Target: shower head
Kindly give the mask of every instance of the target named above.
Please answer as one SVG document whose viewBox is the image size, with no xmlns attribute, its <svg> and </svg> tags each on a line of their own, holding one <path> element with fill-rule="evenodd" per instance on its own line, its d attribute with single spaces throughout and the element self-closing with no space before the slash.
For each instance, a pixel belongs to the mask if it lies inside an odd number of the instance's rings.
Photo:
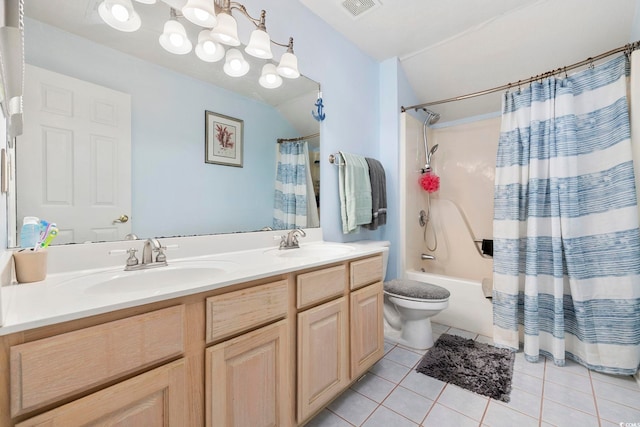
<svg viewBox="0 0 640 427">
<path fill-rule="evenodd" d="M 433 154 L 437 150 L 438 146 L 437 144 L 429 150 L 427 139 L 427 131 L 428 125 L 432 125 L 438 121 L 440 117 L 439 114 L 429 110 L 425 108 L 422 110 L 426 112 L 426 117 L 423 123 L 423 138 L 425 154 L 425 166 L 421 170 L 422 173 L 431 172 L 431 158 Z"/>
<path fill-rule="evenodd" d="M 426 167 L 429 167 L 430 169 L 431 159 L 433 155 L 437 150 L 439 145 L 437 144 L 435 144 L 430 150 L 427 154 L 427 162 Z"/>
<path fill-rule="evenodd" d="M 427 113 L 427 117 L 425 121 L 426 124 L 431 125 L 435 124 L 440 118 L 440 114 L 437 113 L 432 111 L 425 108 L 422 109 Z"/>
</svg>

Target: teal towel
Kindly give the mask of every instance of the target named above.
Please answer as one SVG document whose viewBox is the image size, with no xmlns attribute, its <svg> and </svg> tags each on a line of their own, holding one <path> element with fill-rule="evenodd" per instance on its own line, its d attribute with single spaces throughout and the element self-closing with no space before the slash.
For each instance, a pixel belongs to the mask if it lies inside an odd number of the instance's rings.
<svg viewBox="0 0 640 427">
<path fill-rule="evenodd" d="M 372 203 L 371 186 L 368 165 L 365 158 L 361 156 L 340 152 L 342 159 L 342 164 L 339 168 L 339 190 L 341 205 L 341 214 L 344 234 L 353 233 L 359 231 L 359 225 L 370 224 L 372 219 Z"/>
</svg>

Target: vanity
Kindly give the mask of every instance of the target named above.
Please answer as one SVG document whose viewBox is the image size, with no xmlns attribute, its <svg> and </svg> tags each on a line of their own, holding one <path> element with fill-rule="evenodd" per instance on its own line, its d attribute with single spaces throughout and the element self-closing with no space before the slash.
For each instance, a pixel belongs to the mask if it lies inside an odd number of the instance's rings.
<svg viewBox="0 0 640 427">
<path fill-rule="evenodd" d="M 98 423 L 136 425 L 205 426 L 302 426 L 370 368 L 383 354 L 383 247 L 364 243 L 336 244 L 321 241 L 321 229 L 310 230 L 298 249 L 279 250 L 274 244 L 275 232 L 160 239 L 167 247 L 167 267 L 123 272 L 126 246 L 142 246 L 142 241 L 85 245 L 84 256 L 74 245 L 50 248 L 50 265 L 58 265 L 44 282 L 2 287 L 4 324 L 0 329 L 0 426 L 68 426 Z M 82 264 L 82 259 L 91 259 L 91 269 Z"/>
</svg>

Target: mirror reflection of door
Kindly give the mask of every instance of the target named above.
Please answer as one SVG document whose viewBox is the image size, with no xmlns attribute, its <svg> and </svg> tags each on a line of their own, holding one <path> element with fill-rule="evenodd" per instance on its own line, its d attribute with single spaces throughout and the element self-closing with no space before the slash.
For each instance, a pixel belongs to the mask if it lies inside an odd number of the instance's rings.
<svg viewBox="0 0 640 427">
<path fill-rule="evenodd" d="M 20 227 L 24 216 L 36 216 L 56 223 L 60 231 L 55 243 L 122 240 L 131 230 L 131 222 L 120 219 L 131 214 L 131 96 L 126 94 L 27 64 L 25 71 L 29 85 L 25 85 L 24 102 L 25 125 L 23 135 L 16 140 L 16 178 L 20 191 L 17 195 L 17 226 Z"/>
</svg>

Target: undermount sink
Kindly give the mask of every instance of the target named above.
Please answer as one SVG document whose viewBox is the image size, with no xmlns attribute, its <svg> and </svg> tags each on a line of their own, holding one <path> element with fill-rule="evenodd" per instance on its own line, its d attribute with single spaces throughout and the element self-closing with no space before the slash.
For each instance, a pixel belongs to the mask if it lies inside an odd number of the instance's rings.
<svg viewBox="0 0 640 427">
<path fill-rule="evenodd" d="M 264 252 L 279 257 L 292 258 L 304 258 L 317 257 L 340 256 L 353 252 L 356 248 L 342 244 L 320 243 L 322 244 L 314 244 L 302 245 L 298 248 L 290 249 L 282 249 L 276 248 L 267 250 Z"/>
<path fill-rule="evenodd" d="M 145 269 L 134 271 L 112 270 L 96 273 L 74 278 L 61 283 L 60 286 L 76 286 L 87 294 L 131 293 L 143 291 L 153 291 L 181 285 L 189 285 L 206 284 L 213 281 L 218 275 L 226 273 L 234 268 L 235 263 L 226 261 L 209 261 L 192 263 L 184 262 L 177 262 L 168 266 Z"/>
</svg>

